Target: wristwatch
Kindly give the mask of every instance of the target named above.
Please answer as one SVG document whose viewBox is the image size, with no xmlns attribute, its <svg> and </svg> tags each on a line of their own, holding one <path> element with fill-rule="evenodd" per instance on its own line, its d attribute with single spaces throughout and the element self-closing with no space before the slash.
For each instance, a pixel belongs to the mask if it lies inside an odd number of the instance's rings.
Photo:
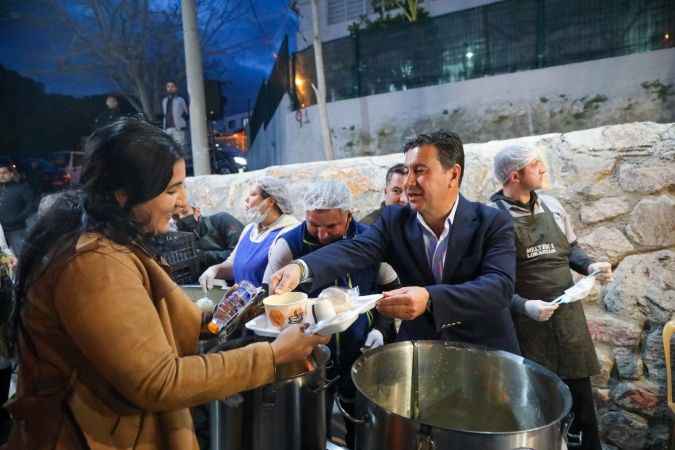
<svg viewBox="0 0 675 450">
<path fill-rule="evenodd" d="M 308 279 L 308 268 L 305 262 L 300 259 L 296 259 L 290 262 L 293 264 L 297 265 L 300 269 L 300 284 Z"/>
</svg>

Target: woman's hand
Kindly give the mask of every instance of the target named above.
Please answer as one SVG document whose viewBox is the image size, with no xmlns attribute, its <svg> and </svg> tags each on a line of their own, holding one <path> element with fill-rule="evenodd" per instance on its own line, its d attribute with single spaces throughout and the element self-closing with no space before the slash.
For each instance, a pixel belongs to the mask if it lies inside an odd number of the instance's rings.
<svg viewBox="0 0 675 450">
<path fill-rule="evenodd" d="M 328 344 L 331 336 L 305 335 L 304 331 L 308 325 L 292 325 L 282 331 L 278 337 L 271 343 L 276 365 L 278 365 L 306 359 L 317 345 L 322 344 Z"/>
<path fill-rule="evenodd" d="M 220 263 L 215 265 L 211 266 L 203 272 L 198 281 L 202 289 L 205 293 L 209 290 L 213 288 L 215 284 L 215 280 L 217 279 L 220 272 L 221 267 Z"/>
</svg>

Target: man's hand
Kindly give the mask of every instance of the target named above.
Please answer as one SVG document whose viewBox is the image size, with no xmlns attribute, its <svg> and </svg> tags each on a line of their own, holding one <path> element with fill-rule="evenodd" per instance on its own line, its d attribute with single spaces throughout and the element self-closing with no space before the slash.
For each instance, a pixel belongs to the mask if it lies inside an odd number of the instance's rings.
<svg viewBox="0 0 675 450">
<path fill-rule="evenodd" d="M 604 284 L 611 281 L 613 279 L 611 263 L 607 262 L 597 262 L 589 265 L 587 271 L 589 275 L 592 273 L 597 272 L 596 278 L 600 283 Z"/>
<path fill-rule="evenodd" d="M 273 274 L 270 280 L 269 287 L 269 292 L 272 294 L 280 294 L 292 291 L 294 289 L 300 284 L 301 278 L 301 267 L 296 263 L 292 263 L 285 266 Z"/>
<path fill-rule="evenodd" d="M 422 315 L 426 310 L 429 299 L 429 293 L 425 288 L 413 286 L 411 287 L 405 287 L 383 293 L 383 298 L 378 302 L 377 307 L 378 311 L 387 316 L 404 320 L 412 320 Z"/>
<path fill-rule="evenodd" d="M 377 329 L 373 329 L 368 334 L 362 348 L 361 347 L 361 352 L 363 353 L 371 349 L 380 347 L 384 345 L 384 338 L 381 332 Z"/>
<path fill-rule="evenodd" d="M 532 319 L 538 321 L 545 321 L 549 320 L 559 306 L 556 304 L 554 305 L 550 303 L 539 300 L 527 300 L 524 305 L 525 309 L 526 315 Z"/>
</svg>

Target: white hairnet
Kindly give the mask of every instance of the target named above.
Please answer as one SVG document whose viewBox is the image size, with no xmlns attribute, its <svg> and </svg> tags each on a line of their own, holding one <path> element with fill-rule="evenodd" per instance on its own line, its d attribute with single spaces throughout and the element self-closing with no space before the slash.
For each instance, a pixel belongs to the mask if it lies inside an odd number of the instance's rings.
<svg viewBox="0 0 675 450">
<path fill-rule="evenodd" d="M 351 193 L 345 184 L 339 181 L 320 181 L 311 185 L 304 196 L 304 207 L 305 211 L 309 211 L 327 209 L 341 209 L 345 211 L 351 211 L 352 205 L 352 197 Z"/>
<path fill-rule="evenodd" d="M 536 149 L 520 144 L 514 144 L 503 148 L 496 155 L 494 159 L 494 176 L 501 185 L 505 184 L 511 174 L 523 168 L 531 162 L 540 158 L 540 154 Z"/>
<path fill-rule="evenodd" d="M 267 194 L 274 199 L 283 214 L 291 214 L 293 210 L 290 194 L 284 181 L 270 176 L 264 176 L 257 180 L 257 185 Z"/>
</svg>

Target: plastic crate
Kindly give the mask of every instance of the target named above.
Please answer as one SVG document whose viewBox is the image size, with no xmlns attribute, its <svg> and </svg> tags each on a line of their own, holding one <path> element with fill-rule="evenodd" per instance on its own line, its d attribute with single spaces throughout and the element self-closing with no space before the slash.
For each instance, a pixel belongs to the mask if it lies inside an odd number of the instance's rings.
<svg viewBox="0 0 675 450">
<path fill-rule="evenodd" d="M 199 275 L 200 265 L 199 256 L 196 245 L 196 236 L 190 232 L 171 232 L 155 238 L 155 246 L 159 254 L 169 266 L 169 273 L 176 283 L 181 284 L 195 283 Z"/>
</svg>

